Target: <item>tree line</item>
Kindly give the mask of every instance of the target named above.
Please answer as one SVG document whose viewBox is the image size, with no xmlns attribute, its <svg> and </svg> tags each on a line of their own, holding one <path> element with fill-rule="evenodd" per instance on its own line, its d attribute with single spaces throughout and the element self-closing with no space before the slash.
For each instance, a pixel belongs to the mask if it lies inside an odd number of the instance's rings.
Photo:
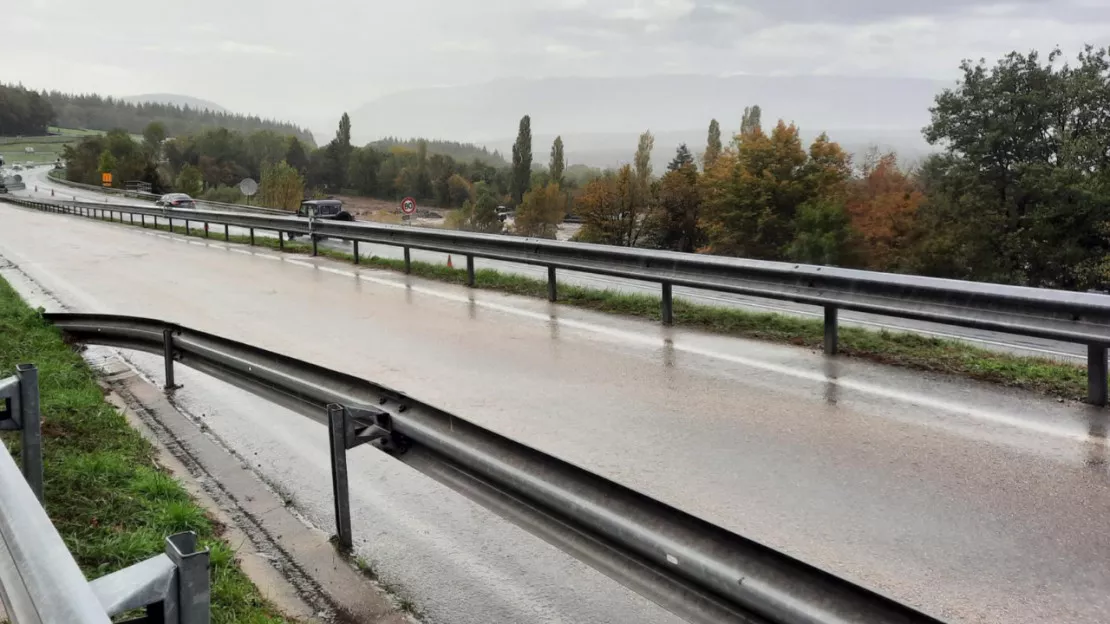
<svg viewBox="0 0 1110 624">
<path fill-rule="evenodd" d="M 55 113 L 51 103 L 37 92 L 16 86 L 6 86 L 0 83 L 0 137 L 46 135 L 49 124 L 55 119 Z"/>
<path fill-rule="evenodd" d="M 295 138 L 264 130 L 246 134 L 219 128 L 160 142 L 164 129 L 134 143 L 123 131 L 89 138 L 66 155 L 71 178 L 92 182 L 105 165 L 193 192 L 230 192 L 243 176 L 293 180 L 287 187 L 319 194 L 353 193 L 395 200 L 407 195 L 451 209 L 450 225 L 471 231 L 504 232 L 502 206 L 514 211 L 510 233 L 553 238 L 568 212 L 581 218 L 580 241 L 810 263 L 1068 289 L 1106 289 L 1110 280 L 1110 52 L 1090 46 L 1066 64 L 1057 49 L 1047 55 L 1011 53 L 993 64 L 964 62 L 959 83 L 937 95 L 924 136 L 939 150 L 914 169 L 901 166 L 895 153 L 870 152 L 856 161 L 825 133 L 806 146 L 796 126 L 783 120 L 765 124 L 760 106 L 745 108 L 737 134 L 723 138 L 719 122 L 710 121 L 704 148 L 696 152 L 681 144 L 664 172 L 652 171 L 653 134 L 641 134 L 629 164 L 611 171 L 566 168 L 562 138 L 556 138 L 545 157 L 533 154 L 530 116 L 521 118 L 509 164 L 491 163 L 480 148 L 422 140 L 389 140 L 360 147 L 352 145 L 350 118 L 344 113 L 333 140 L 318 149 Z"/>
<path fill-rule="evenodd" d="M 41 93 L 18 86 L 0 85 L 0 136 L 34 136 L 47 134 L 49 125 L 67 128 L 107 131 L 120 129 L 138 135 L 151 123 L 159 123 L 169 136 L 178 136 L 202 132 L 209 129 L 222 128 L 247 133 L 259 130 L 269 130 L 282 135 L 297 137 L 301 141 L 315 147 L 313 136 L 308 130 L 291 123 L 247 115 L 159 103 L 135 103 L 94 94 L 68 94 L 55 91 Z"/>
<path fill-rule="evenodd" d="M 651 133 L 642 135 L 632 163 L 585 185 L 574 204 L 584 223 L 579 240 L 831 265 L 1042 287 L 1105 291 L 1110 285 L 1110 52 L 1089 46 L 1068 64 L 1057 49 L 1047 55 L 1012 53 L 993 64 L 964 62 L 959 83 L 937 95 L 924 136 L 938 150 L 916 169 L 901 168 L 895 154 L 871 152 L 856 163 L 825 134 L 805 147 L 795 125 L 780 121 L 765 131 L 758 106 L 745 110 L 739 133 L 726 142 L 716 121 L 710 123 L 700 167 L 686 146 L 679 146 L 665 174 L 655 179 L 650 165 Z"/>
</svg>

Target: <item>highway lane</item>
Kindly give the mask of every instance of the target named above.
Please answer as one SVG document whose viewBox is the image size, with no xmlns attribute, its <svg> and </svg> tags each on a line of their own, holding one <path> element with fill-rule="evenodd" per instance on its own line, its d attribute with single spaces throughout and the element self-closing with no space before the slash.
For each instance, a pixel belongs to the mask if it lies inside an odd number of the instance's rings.
<svg viewBox="0 0 1110 624">
<path fill-rule="evenodd" d="M 1086 347 L 1082 345 L 904 319 L 892 318 L 844 310 L 839 317 L 842 325 L 862 327 L 875 330 L 904 331 L 942 338 L 960 340 L 986 349 L 1049 358 L 1078 363 L 1086 362 Z M 817 319 L 824 316 L 820 307 L 748 296 L 681 287 L 676 287 L 673 295 L 701 304 L 740 308 L 758 312 L 771 312 Z M 659 285 L 627 279 L 565 271 L 558 274 L 560 282 L 595 288 L 659 296 Z M 75 194 L 83 201 L 103 201 L 104 196 L 90 191 L 75 191 L 46 178 L 46 168 L 27 173 L 26 177 L 33 182 L 26 192 L 18 193 L 30 197 L 48 197 L 52 188 L 58 196 Z M 475 266 L 546 280 L 546 268 L 491 260 L 478 259 Z M 362 244 L 360 248 L 360 255 L 400 259 L 404 251 L 398 247 Z M 447 254 L 412 250 L 413 260 L 442 264 L 447 262 Z M 352 246 L 341 241 L 325 241 L 324 246 L 349 252 Z M 233 235 L 247 235 L 247 229 L 229 228 Z M 258 230 L 256 237 L 276 237 L 275 233 Z M 131 204 L 150 205 L 139 200 L 123 200 Z M 222 227 L 216 226 L 213 237 L 222 235 Z M 34 184 L 38 185 L 38 194 L 34 190 Z"/>
<path fill-rule="evenodd" d="M 1021 392 L 841 359 L 788 347 L 669 329 L 495 293 L 479 292 L 323 260 L 283 257 L 264 251 L 0 206 L 0 253 L 74 309 L 163 317 L 380 381 L 954 622 L 1100 622 L 1110 620 L 1110 539 L 1104 526 L 1110 510 L 1106 440 L 1108 410 L 1044 400 Z M 455 622 L 655 622 L 670 618 L 564 556 L 439 488 L 360 448 L 353 483 L 357 549 L 436 617 Z M 331 526 L 323 428 L 190 374 L 183 399 L 227 445 L 250 458 L 260 476 L 289 492 L 305 515 L 320 527 Z M 158 379 L 161 364 L 151 359 L 144 370 Z"/>
</svg>

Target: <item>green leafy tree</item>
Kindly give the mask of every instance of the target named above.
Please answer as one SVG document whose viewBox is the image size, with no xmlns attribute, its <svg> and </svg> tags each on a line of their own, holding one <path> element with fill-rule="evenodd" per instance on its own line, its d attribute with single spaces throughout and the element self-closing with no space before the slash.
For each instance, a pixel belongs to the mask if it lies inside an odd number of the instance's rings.
<svg viewBox="0 0 1110 624">
<path fill-rule="evenodd" d="M 553 183 L 561 185 L 563 182 L 563 178 L 565 170 L 564 145 L 561 136 L 557 136 L 553 142 L 549 169 L 550 179 Z"/>
<path fill-rule="evenodd" d="M 297 170 L 284 161 L 272 164 L 268 164 L 263 168 L 259 190 L 259 200 L 261 205 L 293 211 L 297 210 L 304 197 L 304 179 Z"/>
<path fill-rule="evenodd" d="M 761 108 L 757 105 L 749 107 L 745 107 L 740 130 L 740 134 L 747 134 L 752 132 L 757 129 L 761 129 Z"/>
<path fill-rule="evenodd" d="M 512 149 L 512 181 L 510 189 L 511 197 L 514 206 L 520 204 L 524 193 L 530 188 L 532 160 L 532 139 L 529 116 L 525 115 L 520 120 L 517 137 Z"/>
<path fill-rule="evenodd" d="M 144 149 L 150 159 L 155 160 L 161 158 L 162 147 L 167 135 L 164 125 L 160 122 L 154 121 L 147 125 L 143 132 L 144 142 Z"/>
<path fill-rule="evenodd" d="M 461 209 L 453 213 L 448 222 L 449 226 L 466 231 L 486 233 L 502 233 L 503 225 L 497 213 L 498 200 L 496 196 L 487 184 L 483 182 L 473 184 L 472 197 L 466 201 Z"/>
<path fill-rule="evenodd" d="M 310 162 L 309 156 L 304 148 L 304 144 L 296 137 L 289 137 L 284 159 L 288 164 L 296 169 L 303 176 L 307 174 Z"/>
<path fill-rule="evenodd" d="M 554 239 L 558 230 L 558 226 L 566 216 L 566 196 L 557 183 L 552 182 L 542 186 L 536 185 L 525 195 L 521 204 L 516 210 L 514 222 L 514 230 L 518 235 L 543 238 Z"/>
<path fill-rule="evenodd" d="M 852 264 L 856 246 L 853 240 L 855 236 L 843 203 L 834 198 L 816 197 L 799 206 L 795 225 L 797 233 L 787 252 L 788 258 L 794 261 L 821 265 L 842 266 Z"/>
<path fill-rule="evenodd" d="M 668 171 L 677 171 L 689 165 L 695 165 L 694 157 L 685 143 L 679 145 L 676 151 L 676 155 L 668 165 Z"/>
<path fill-rule="evenodd" d="M 349 183 L 355 190 L 364 195 L 374 196 L 381 192 L 378 175 L 383 155 L 379 152 L 369 147 L 353 149 L 348 170 L 347 178 Z"/>
<path fill-rule="evenodd" d="M 472 191 L 471 184 L 467 179 L 456 173 L 451 175 L 447 181 L 449 202 L 449 206 L 454 207 L 461 207 L 469 198 Z"/>
<path fill-rule="evenodd" d="M 660 180 L 658 192 L 658 223 L 655 229 L 657 237 L 656 246 L 677 251 L 692 252 L 704 245 L 704 236 L 699 225 L 699 215 L 701 204 L 698 170 L 689 151 L 685 145 L 680 145 L 673 160 L 668 167 L 668 171 Z"/>
<path fill-rule="evenodd" d="M 1086 47 L 1072 63 L 1063 63 L 1059 49 L 1042 58 L 1037 52 L 1009 54 L 994 64 L 963 62 L 963 76 L 957 86 L 938 94 L 925 138 L 944 147 L 944 154 L 931 159 L 923 169 L 927 199 L 920 210 L 922 228 L 943 226 L 944 232 L 924 230 L 918 245 L 920 270 L 951 277 L 965 277 L 1035 286 L 1077 289 L 1105 289 L 1110 283 L 1110 117 L 1110 54 L 1106 48 Z"/>
<path fill-rule="evenodd" d="M 712 119 L 709 126 L 707 140 L 707 145 L 703 160 L 703 165 L 705 169 L 711 168 L 722 153 L 723 147 L 719 123 L 716 119 Z"/>
<path fill-rule="evenodd" d="M 199 196 L 203 189 L 203 181 L 201 173 L 197 168 L 192 165 L 185 165 L 178 175 L 174 185 L 176 190 L 191 196 Z"/>
<path fill-rule="evenodd" d="M 118 175 L 118 161 L 110 150 L 106 149 L 100 154 L 98 165 L 99 173 L 107 173 L 109 174 Z M 114 180 L 114 182 L 118 187 L 118 180 Z"/>
</svg>

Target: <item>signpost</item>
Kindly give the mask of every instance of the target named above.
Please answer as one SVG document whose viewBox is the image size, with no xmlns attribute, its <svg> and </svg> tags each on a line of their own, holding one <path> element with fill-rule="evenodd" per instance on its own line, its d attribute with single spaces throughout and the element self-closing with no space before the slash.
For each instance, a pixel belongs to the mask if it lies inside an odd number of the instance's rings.
<svg viewBox="0 0 1110 624">
<path fill-rule="evenodd" d="M 240 192 L 246 197 L 248 205 L 251 203 L 249 198 L 256 194 L 258 190 L 258 183 L 254 180 L 250 178 L 245 178 L 240 182 L 239 187 Z"/>
<path fill-rule="evenodd" d="M 403 214 L 402 221 L 406 223 L 410 222 L 412 215 L 417 211 L 417 204 L 415 199 L 411 197 L 405 197 L 401 203 L 401 210 Z"/>
</svg>

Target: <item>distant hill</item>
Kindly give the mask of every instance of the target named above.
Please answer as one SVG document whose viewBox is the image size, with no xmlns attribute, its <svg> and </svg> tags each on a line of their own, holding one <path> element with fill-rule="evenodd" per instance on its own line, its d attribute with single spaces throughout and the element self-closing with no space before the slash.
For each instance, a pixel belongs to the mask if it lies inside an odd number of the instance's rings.
<svg viewBox="0 0 1110 624">
<path fill-rule="evenodd" d="M 459 162 L 470 162 L 476 159 L 488 165 L 500 167 L 509 164 L 497 150 L 491 151 L 485 147 L 469 143 L 439 140 L 426 140 L 428 153 L 449 156 Z M 400 139 L 393 137 L 387 138 L 372 142 L 368 145 L 376 150 L 385 151 L 392 147 L 398 146 L 415 151 L 421 139 Z"/>
<path fill-rule="evenodd" d="M 767 124 L 780 118 L 796 122 L 804 132 L 848 130 L 878 134 L 916 134 L 929 120 L 928 109 L 944 82 L 913 78 L 810 76 L 744 76 L 660 75 L 633 77 L 589 78 L 504 79 L 477 85 L 416 89 L 384 96 L 355 109 L 351 114 L 356 141 L 365 142 L 387 136 L 435 136 L 445 139 L 482 143 L 502 150 L 505 145 L 488 142 L 499 138 L 515 136 L 518 120 L 524 114 L 531 115 L 533 132 L 538 136 L 637 133 L 647 129 L 660 134 L 707 127 L 710 119 L 717 118 L 725 128 L 738 126 L 745 105 L 760 104 Z M 634 139 L 626 149 L 634 151 Z M 538 144 L 533 153 L 541 154 Z"/>
<path fill-rule="evenodd" d="M 658 172 L 671 158 L 677 145 L 684 142 L 696 155 L 704 151 L 707 125 L 712 117 L 720 120 L 726 140 L 737 127 L 745 105 L 760 104 L 767 129 L 780 118 L 797 123 L 807 141 L 825 130 L 848 151 L 860 155 L 872 145 L 898 152 L 905 163 L 918 161 L 932 150 L 921 136 L 935 95 L 949 83 L 911 78 L 810 76 L 731 76 L 664 75 L 614 78 L 554 78 L 534 80 L 508 79 L 475 85 L 408 90 L 379 98 L 351 112 L 352 128 L 358 143 L 391 135 L 430 136 L 479 144 L 503 154 L 510 153 L 520 116 L 531 114 L 534 161 L 545 161 L 555 134 L 564 138 L 567 162 L 599 167 L 613 167 L 630 161 L 640 132 L 651 129 L 656 137 L 653 164 Z"/>
<path fill-rule="evenodd" d="M 148 103 L 165 104 L 184 108 L 187 107 L 198 110 L 208 110 L 214 112 L 229 112 L 227 109 L 215 103 L 205 100 L 185 95 L 159 93 L 157 94 L 145 94 L 121 97 L 120 99 L 125 102 L 136 103 Z"/>
</svg>

